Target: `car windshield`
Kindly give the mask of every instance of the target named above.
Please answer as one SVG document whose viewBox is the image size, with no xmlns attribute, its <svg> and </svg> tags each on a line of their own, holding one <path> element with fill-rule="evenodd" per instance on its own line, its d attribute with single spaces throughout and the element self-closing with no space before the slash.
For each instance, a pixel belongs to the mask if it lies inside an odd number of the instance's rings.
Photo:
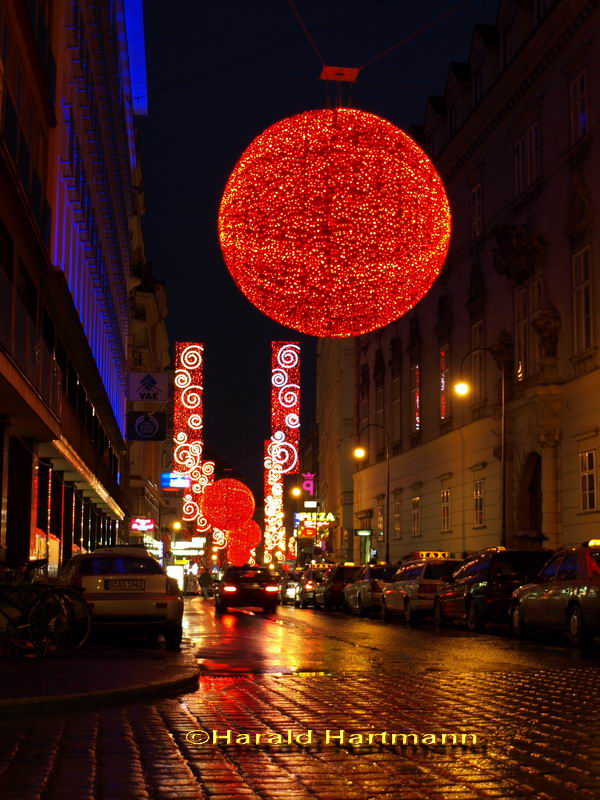
<svg viewBox="0 0 600 800">
<path fill-rule="evenodd" d="M 552 555 L 552 553 L 545 551 L 529 551 L 515 552 L 507 551 L 497 554 L 496 561 L 501 567 L 503 574 L 512 574 L 518 577 L 525 577 L 537 575 Z"/>
<path fill-rule="evenodd" d="M 427 565 L 424 574 L 424 579 L 439 580 L 444 580 L 451 576 L 453 572 L 457 569 L 461 561 L 456 560 L 454 561 L 434 562 Z"/>
<path fill-rule="evenodd" d="M 158 562 L 150 558 L 145 558 L 129 556 L 100 556 L 81 560 L 80 575 L 109 575 L 116 574 L 139 575 L 150 575 L 154 574 L 163 575 L 164 571 Z"/>
<path fill-rule="evenodd" d="M 360 566 L 341 566 L 331 573 L 331 577 L 337 580 L 343 579 L 344 580 L 354 580 L 358 577 L 360 570 Z"/>
<path fill-rule="evenodd" d="M 372 579 L 377 579 L 385 581 L 390 581 L 396 570 L 396 566 L 379 566 L 371 568 L 370 573 Z"/>
<path fill-rule="evenodd" d="M 256 569 L 245 567 L 233 567 L 228 569 L 223 579 L 225 581 L 234 581 L 242 583 L 249 583 L 272 584 L 276 583 L 277 578 L 268 570 L 257 568 Z"/>
</svg>

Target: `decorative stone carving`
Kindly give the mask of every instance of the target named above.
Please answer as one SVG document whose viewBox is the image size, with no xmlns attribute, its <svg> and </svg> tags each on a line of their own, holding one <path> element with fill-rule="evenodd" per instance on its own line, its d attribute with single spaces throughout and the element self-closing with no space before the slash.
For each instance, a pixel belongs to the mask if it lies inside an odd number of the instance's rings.
<svg viewBox="0 0 600 800">
<path fill-rule="evenodd" d="M 577 169 L 572 174 L 572 181 L 565 233 L 573 249 L 578 249 L 591 239 L 594 216 L 594 209 L 589 189 L 586 183 L 581 169 Z"/>
<path fill-rule="evenodd" d="M 558 310 L 551 304 L 546 304 L 542 308 L 536 315 L 532 322 L 533 327 L 540 337 L 542 348 L 542 357 L 547 358 L 556 358 L 557 354 L 559 333 L 561 328 L 561 319 Z"/>
<path fill-rule="evenodd" d="M 494 267 L 499 274 L 504 275 L 521 285 L 528 279 L 545 263 L 547 250 L 544 240 L 530 231 L 526 225 L 504 225 L 494 231 L 497 246 L 493 250 Z"/>
</svg>

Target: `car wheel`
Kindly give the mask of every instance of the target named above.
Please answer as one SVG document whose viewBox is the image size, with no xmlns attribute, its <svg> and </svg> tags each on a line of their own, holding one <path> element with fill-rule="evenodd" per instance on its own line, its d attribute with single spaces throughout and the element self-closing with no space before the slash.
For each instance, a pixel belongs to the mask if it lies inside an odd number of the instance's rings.
<svg viewBox="0 0 600 800">
<path fill-rule="evenodd" d="M 404 617 L 406 624 L 410 626 L 414 624 L 415 620 L 415 616 L 412 610 L 411 604 L 408 598 L 404 602 Z"/>
<path fill-rule="evenodd" d="M 567 617 L 567 634 L 570 644 L 578 647 L 589 643 L 591 638 L 587 629 L 581 608 L 576 604 L 569 609 Z"/>
<path fill-rule="evenodd" d="M 526 638 L 528 631 L 524 618 L 524 615 L 522 607 L 520 603 L 516 603 L 512 609 L 511 618 L 511 627 L 514 637 L 521 639 Z"/>
<path fill-rule="evenodd" d="M 165 628 L 164 635 L 166 649 L 170 651 L 179 651 L 180 649 L 182 638 L 182 627 L 181 623 L 169 625 Z"/>
<path fill-rule="evenodd" d="M 481 632 L 483 629 L 485 624 L 477 605 L 475 601 L 471 600 L 468 605 L 467 612 L 467 626 L 470 632 Z"/>
<path fill-rule="evenodd" d="M 437 600 L 436 599 L 434 607 L 434 623 L 436 627 L 440 628 L 445 626 L 447 622 L 446 618 L 444 614 L 442 606 L 441 601 Z"/>
<path fill-rule="evenodd" d="M 382 618 L 385 620 L 391 620 L 392 618 L 392 614 L 385 600 L 386 599 L 382 599 Z"/>
</svg>

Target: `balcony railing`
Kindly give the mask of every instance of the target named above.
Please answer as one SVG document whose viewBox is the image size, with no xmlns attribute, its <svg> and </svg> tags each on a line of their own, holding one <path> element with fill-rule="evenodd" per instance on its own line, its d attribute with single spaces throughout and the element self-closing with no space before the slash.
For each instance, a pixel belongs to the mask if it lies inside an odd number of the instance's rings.
<svg viewBox="0 0 600 800">
<path fill-rule="evenodd" d="M 62 393 L 62 371 L 56 362 L 52 353 L 44 341 L 37 326 L 32 319 L 21 300 L 18 296 L 4 271 L 0 268 L 0 346 L 11 358 L 35 390 L 57 418 L 60 418 Z"/>
</svg>

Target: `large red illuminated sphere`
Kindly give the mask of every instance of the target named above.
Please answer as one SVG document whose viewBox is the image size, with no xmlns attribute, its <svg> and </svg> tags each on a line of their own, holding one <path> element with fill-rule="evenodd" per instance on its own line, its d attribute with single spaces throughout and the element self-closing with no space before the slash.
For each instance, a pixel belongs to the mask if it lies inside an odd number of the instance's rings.
<svg viewBox="0 0 600 800">
<path fill-rule="evenodd" d="M 201 503 L 201 509 L 208 522 L 215 527 L 225 530 L 230 530 L 247 521 L 254 514 L 255 504 L 254 497 L 251 490 L 243 483 L 234 479 L 220 479 L 205 487 Z"/>
<path fill-rule="evenodd" d="M 225 261 L 238 287 L 255 306 L 272 319 L 301 332 L 324 337 L 343 337 L 363 334 L 386 325 L 410 310 L 428 291 L 443 267 L 449 243 L 451 224 L 449 205 L 441 179 L 429 158 L 407 134 L 382 117 L 356 109 L 336 108 L 305 112 L 272 125 L 251 143 L 233 170 L 226 186 L 219 211 L 219 237 Z"/>
</svg>

